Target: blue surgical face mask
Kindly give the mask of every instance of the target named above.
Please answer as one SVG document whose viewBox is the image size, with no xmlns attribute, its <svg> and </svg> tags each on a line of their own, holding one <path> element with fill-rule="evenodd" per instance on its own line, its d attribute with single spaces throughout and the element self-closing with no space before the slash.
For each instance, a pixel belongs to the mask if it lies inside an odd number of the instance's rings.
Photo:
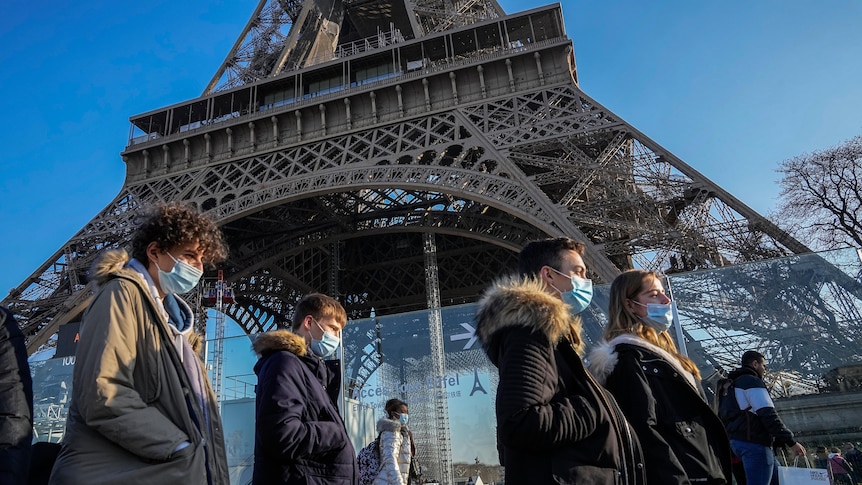
<svg viewBox="0 0 862 485">
<path fill-rule="evenodd" d="M 647 315 L 639 318 L 643 324 L 655 330 L 660 333 L 667 331 L 669 327 L 673 322 L 673 314 L 674 302 L 672 301 L 666 304 L 649 303 L 645 305 L 634 300 L 630 300 L 634 303 L 647 308 Z"/>
<path fill-rule="evenodd" d="M 317 321 L 313 319 L 315 323 L 321 330 L 323 332 L 321 340 L 317 340 L 312 335 L 311 340 L 311 349 L 314 354 L 324 359 L 333 355 L 338 348 L 341 342 L 340 338 L 333 334 L 326 331 Z"/>
<path fill-rule="evenodd" d="M 559 291 L 564 302 L 570 306 L 570 311 L 572 315 L 577 315 L 584 311 L 589 305 L 592 299 L 593 292 L 592 287 L 592 281 L 588 279 L 567 275 L 553 268 L 550 269 L 562 275 L 570 278 L 572 286 L 572 290 L 568 291 L 561 291 L 552 285 L 555 290 Z"/>
<path fill-rule="evenodd" d="M 399 419 L 400 424 L 405 425 L 407 425 L 409 417 L 407 413 L 401 413 Z"/>
<path fill-rule="evenodd" d="M 164 293 L 169 294 L 183 294 L 192 290 L 198 283 L 203 274 L 203 271 L 183 261 L 177 259 L 168 252 L 167 254 L 172 258 L 175 263 L 170 272 L 163 271 L 157 265 L 160 286 Z"/>
</svg>

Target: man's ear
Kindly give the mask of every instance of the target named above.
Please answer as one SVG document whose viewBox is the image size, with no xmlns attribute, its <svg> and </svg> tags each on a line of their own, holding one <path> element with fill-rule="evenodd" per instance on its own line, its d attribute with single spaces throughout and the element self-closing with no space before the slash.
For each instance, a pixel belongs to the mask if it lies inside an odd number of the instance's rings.
<svg viewBox="0 0 862 485">
<path fill-rule="evenodd" d="M 162 251 L 157 242 L 153 241 L 147 245 L 145 252 L 149 261 L 156 262 L 159 255 Z"/>
<path fill-rule="evenodd" d="M 543 266 L 539 272 L 539 277 L 545 284 L 549 285 L 553 284 L 553 280 L 551 275 L 552 271 L 549 266 Z"/>
</svg>

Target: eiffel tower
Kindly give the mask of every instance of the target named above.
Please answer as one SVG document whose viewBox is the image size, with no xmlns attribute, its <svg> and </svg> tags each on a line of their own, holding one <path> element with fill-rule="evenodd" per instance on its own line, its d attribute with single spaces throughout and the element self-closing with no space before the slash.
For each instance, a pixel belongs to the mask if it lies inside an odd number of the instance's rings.
<svg viewBox="0 0 862 485">
<path fill-rule="evenodd" d="M 507 15 L 494 0 L 261 0 L 245 28 L 200 97 L 132 117 L 133 134 L 121 156 L 127 167 L 125 183 L 118 196 L 2 301 L 18 318 L 31 352 L 46 344 L 61 324 L 77 319 L 88 302 L 87 270 L 102 250 L 126 244 L 138 209 L 158 202 L 180 200 L 194 204 L 218 220 L 232 249 L 223 270 L 236 295 L 224 311 L 250 335 L 285 324 L 297 299 L 311 291 L 324 291 L 341 299 L 352 318 L 436 308 L 475 300 L 488 283 L 511 269 L 518 250 L 529 240 L 565 235 L 587 243 L 586 260 L 596 282 L 610 282 L 620 271 L 634 267 L 672 272 L 700 270 L 801 253 L 811 250 L 580 90 L 572 42 L 566 35 L 559 4 Z M 442 349 L 439 332 L 431 324 L 432 351 Z"/>
</svg>

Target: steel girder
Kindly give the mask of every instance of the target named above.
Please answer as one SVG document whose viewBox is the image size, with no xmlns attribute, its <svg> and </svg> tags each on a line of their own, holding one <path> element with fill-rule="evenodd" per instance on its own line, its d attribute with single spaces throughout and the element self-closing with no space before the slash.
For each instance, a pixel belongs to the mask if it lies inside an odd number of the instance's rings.
<svg viewBox="0 0 862 485">
<path fill-rule="evenodd" d="M 423 230 L 481 241 L 476 251 L 502 248 L 513 253 L 529 238 L 568 235 L 586 242 L 588 262 L 597 281 L 609 281 L 621 270 L 634 266 L 672 271 L 688 271 L 808 251 L 803 246 L 578 89 L 574 81 L 570 44 L 566 38 L 550 38 L 529 46 L 503 46 L 499 50 L 460 54 L 456 60 L 432 63 L 426 70 L 297 104 L 294 110 L 255 113 L 185 134 L 172 134 L 128 148 L 128 178 L 119 196 L 3 301 L 15 311 L 33 347 L 44 343 L 71 308 L 78 308 L 85 292 L 86 270 L 102 249 L 122 246 L 128 239 L 137 209 L 159 201 L 184 200 L 209 212 L 225 229 L 233 248 L 227 265 L 233 282 L 251 291 L 244 301 L 249 311 L 247 330 L 269 327 L 277 318 L 297 295 L 313 289 L 341 294 L 361 314 L 379 303 L 329 287 L 345 266 L 331 258 L 331 244 L 344 244 L 348 255 L 359 236 Z M 418 286 L 397 285 L 413 297 L 375 295 L 386 308 L 417 306 Z M 372 111 L 326 126 L 323 115 L 344 116 L 345 106 Z M 258 290 L 260 280 L 278 278 L 283 286 L 274 292 Z M 451 290 L 451 299 L 478 292 L 473 285 Z M 544 21 L 560 17 L 541 10 L 534 15 Z M 483 84 L 457 92 L 457 82 Z M 281 129 L 295 118 L 296 128 Z M 378 273 L 368 283 L 385 281 Z M 301 119 L 313 126 L 302 131 Z"/>
<path fill-rule="evenodd" d="M 134 209 L 158 201 L 187 200 L 211 212 L 237 242 L 231 257 L 242 263 L 242 272 L 253 266 L 243 258 L 268 246 L 277 253 L 280 243 L 306 247 L 327 240 L 334 228 L 382 230 L 395 225 L 417 224 L 437 231 L 460 220 L 462 228 L 514 250 L 527 237 L 568 234 L 591 242 L 590 260 L 599 278 L 607 281 L 619 270 L 634 265 L 680 271 L 720 266 L 794 251 L 774 236 L 777 229 L 742 216 L 751 210 L 724 195 L 721 189 L 685 165 L 677 166 L 671 156 L 579 91 L 569 82 L 386 124 L 371 129 L 309 140 L 248 157 L 238 157 L 201 167 L 177 170 L 126 185 L 119 196 L 34 275 L 28 297 L 11 301 L 31 336 L 61 311 L 56 305 L 44 303 L 78 294 L 85 269 L 101 249 L 118 246 L 128 238 Z M 305 201 L 290 210 L 295 230 L 268 231 L 265 241 L 248 236 L 239 220 L 284 220 L 285 214 L 265 210 Z M 296 233 L 296 237 L 280 242 L 278 234 Z M 480 224 L 471 230 L 466 224 Z"/>
</svg>

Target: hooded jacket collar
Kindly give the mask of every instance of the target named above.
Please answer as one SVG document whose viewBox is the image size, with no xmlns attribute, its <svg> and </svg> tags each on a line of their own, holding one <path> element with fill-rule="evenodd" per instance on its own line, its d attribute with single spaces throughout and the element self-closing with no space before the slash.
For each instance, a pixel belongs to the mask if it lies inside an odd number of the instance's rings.
<svg viewBox="0 0 862 485">
<path fill-rule="evenodd" d="M 728 377 L 733 380 L 744 375 L 750 375 L 762 381 L 762 379 L 756 370 L 750 366 L 744 365 L 739 368 L 734 370 L 729 373 Z"/>
<path fill-rule="evenodd" d="M 500 280 L 487 290 L 478 304 L 476 335 L 486 350 L 493 346 L 494 335 L 501 330 L 514 327 L 523 327 L 546 336 L 549 342 L 556 344 L 565 336 L 573 332 L 580 336 L 580 319 L 573 317 L 568 306 L 562 300 L 547 292 L 544 283 L 536 278 L 524 278 L 512 276 Z M 496 358 L 496 352 L 487 352 L 492 361 Z"/>
<path fill-rule="evenodd" d="M 97 288 L 103 285 L 112 278 L 122 278 L 136 282 L 150 294 L 159 312 L 168 324 L 174 334 L 182 334 L 188 337 L 193 332 L 194 324 L 194 314 L 190 306 L 181 298 L 175 295 L 167 295 L 165 299 L 160 298 L 156 287 L 145 266 L 140 262 L 130 257 L 125 250 L 108 250 L 91 267 L 90 276 Z"/>
<path fill-rule="evenodd" d="M 139 280 L 137 275 L 141 274 L 126 267 L 130 259 L 128 254 L 123 250 L 108 250 L 99 258 L 94 263 L 90 270 L 90 278 L 97 287 L 104 285 L 110 279 L 117 276 Z"/>
<path fill-rule="evenodd" d="M 301 357 L 305 356 L 307 352 L 307 344 L 304 338 L 288 330 L 281 329 L 259 334 L 255 339 L 252 345 L 254 352 L 261 356 L 278 351 L 287 351 Z"/>
<path fill-rule="evenodd" d="M 633 334 L 622 334 L 607 342 L 600 342 L 589 355 L 589 368 L 591 372 L 601 385 L 605 385 L 607 378 L 614 370 L 618 362 L 617 345 L 624 344 L 639 347 L 657 355 L 669 364 L 678 374 L 682 376 L 691 387 L 697 391 L 698 387 L 695 377 L 691 373 L 684 369 L 676 358 L 665 350 Z"/>
<path fill-rule="evenodd" d="M 378 433 L 387 432 L 393 432 L 398 433 L 402 431 L 402 429 L 406 431 L 408 429 L 406 425 L 402 425 L 399 420 L 388 418 L 381 418 L 376 425 Z"/>
</svg>

